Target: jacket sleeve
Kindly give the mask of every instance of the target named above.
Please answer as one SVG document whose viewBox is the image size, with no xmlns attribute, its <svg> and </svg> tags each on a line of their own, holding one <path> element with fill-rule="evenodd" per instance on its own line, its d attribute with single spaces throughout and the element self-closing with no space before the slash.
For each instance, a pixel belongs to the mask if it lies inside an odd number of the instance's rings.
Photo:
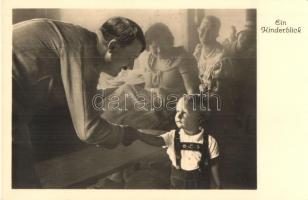
<svg viewBox="0 0 308 200">
<path fill-rule="evenodd" d="M 111 148 L 116 146 L 122 141 L 124 130 L 123 126 L 112 124 L 100 117 L 99 112 L 93 107 L 92 101 L 96 94 L 96 89 L 98 81 L 99 75 L 100 74 L 97 66 L 98 62 L 98 58 L 93 56 L 87 51 L 90 49 L 84 49 L 82 46 L 73 48 L 69 47 L 62 48 L 60 54 L 61 74 L 62 78 L 67 101 L 74 127 L 79 138 L 83 141 L 93 144 L 102 144 L 103 146 Z"/>
</svg>

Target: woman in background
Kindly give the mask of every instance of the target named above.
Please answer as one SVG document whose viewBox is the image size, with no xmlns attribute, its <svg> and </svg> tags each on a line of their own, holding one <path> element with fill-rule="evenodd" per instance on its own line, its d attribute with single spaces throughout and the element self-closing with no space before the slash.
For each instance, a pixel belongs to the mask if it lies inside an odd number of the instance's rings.
<svg viewBox="0 0 308 200">
<path fill-rule="evenodd" d="M 205 16 L 201 22 L 198 31 L 200 43 L 195 47 L 194 55 L 198 63 L 199 72 L 199 76 L 201 83 L 199 87 L 200 91 L 211 95 L 210 108 L 213 111 L 220 111 L 216 114 L 211 116 L 209 124 L 211 129 L 215 130 L 216 133 L 221 133 L 235 126 L 235 116 L 234 98 L 235 96 L 233 92 L 234 85 L 233 74 L 233 67 L 231 61 L 226 54 L 226 52 L 221 44 L 216 40 L 219 34 L 221 23 L 220 19 L 215 16 Z"/>
<path fill-rule="evenodd" d="M 229 59 L 227 59 L 223 46 L 216 40 L 219 34 L 221 24 L 220 19 L 214 16 L 206 16 L 202 21 L 198 29 L 199 38 L 200 42 L 195 48 L 194 55 L 198 63 L 199 72 L 199 76 L 201 83 L 199 87 L 200 91 L 214 93 L 219 95 L 222 108 L 220 109 L 224 112 L 228 112 L 232 110 L 232 104 L 233 104 L 231 87 L 232 81 L 232 66 Z"/>
</svg>

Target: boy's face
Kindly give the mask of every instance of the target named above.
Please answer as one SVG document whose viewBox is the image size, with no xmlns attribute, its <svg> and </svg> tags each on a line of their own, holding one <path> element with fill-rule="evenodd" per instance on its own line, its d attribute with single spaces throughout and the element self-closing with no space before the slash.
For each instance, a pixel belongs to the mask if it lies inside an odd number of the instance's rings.
<svg viewBox="0 0 308 200">
<path fill-rule="evenodd" d="M 194 132 L 198 133 L 199 128 L 200 124 L 200 114 L 198 110 L 198 109 L 193 110 L 193 105 L 191 104 L 187 104 L 182 97 L 178 102 L 176 108 L 176 110 L 175 121 L 178 128 L 182 128 L 187 131 L 185 132 L 194 133 Z"/>
</svg>

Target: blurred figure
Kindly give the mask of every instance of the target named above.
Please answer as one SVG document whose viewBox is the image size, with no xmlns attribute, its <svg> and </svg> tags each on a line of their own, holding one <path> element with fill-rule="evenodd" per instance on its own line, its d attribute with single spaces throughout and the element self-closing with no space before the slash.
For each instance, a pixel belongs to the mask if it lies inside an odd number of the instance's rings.
<svg viewBox="0 0 308 200">
<path fill-rule="evenodd" d="M 234 86 L 234 93 L 236 97 L 236 102 L 235 106 L 238 114 L 238 118 L 240 125 L 242 133 L 246 133 L 255 130 L 256 122 L 256 58 L 256 33 L 254 29 L 248 28 L 241 31 L 237 34 L 237 39 L 232 48 L 233 53 L 232 58 L 233 67 L 234 71 L 234 78 L 235 82 Z"/>
<path fill-rule="evenodd" d="M 200 88 L 199 86 L 200 91 L 214 93 L 219 95 L 222 103 L 222 111 L 228 111 L 232 109 L 232 91 L 230 90 L 230 86 L 232 78 L 232 69 L 228 59 L 226 59 L 224 49 L 222 45 L 216 40 L 219 34 L 221 24 L 220 19 L 214 16 L 206 16 L 202 21 L 198 29 L 200 43 L 195 47 L 194 55 L 198 62 L 199 75 L 201 81 Z"/>
<path fill-rule="evenodd" d="M 227 55 L 231 55 L 233 54 L 232 51 L 232 47 L 233 43 L 237 40 L 237 31 L 235 26 L 230 26 L 229 33 L 229 37 L 224 40 L 222 44 L 225 50 L 225 54 Z"/>
</svg>

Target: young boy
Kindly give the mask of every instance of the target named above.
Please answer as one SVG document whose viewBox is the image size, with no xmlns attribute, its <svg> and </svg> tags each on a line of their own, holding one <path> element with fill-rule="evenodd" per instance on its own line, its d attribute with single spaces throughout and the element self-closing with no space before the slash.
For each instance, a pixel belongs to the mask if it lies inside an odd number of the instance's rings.
<svg viewBox="0 0 308 200">
<path fill-rule="evenodd" d="M 175 121 L 178 128 L 159 136 L 156 136 L 140 133 L 140 140 L 151 145 L 160 146 L 167 146 L 167 153 L 171 161 L 172 165 L 171 175 L 170 179 L 171 183 L 171 188 L 176 189 L 204 189 L 209 188 L 209 184 L 210 174 L 212 174 L 213 181 L 217 189 L 220 188 L 220 182 L 218 170 L 218 162 L 217 162 L 219 154 L 218 146 L 216 140 L 211 136 L 207 134 L 202 122 L 204 118 L 201 106 L 202 98 L 198 95 L 186 95 L 177 102 Z"/>
</svg>

